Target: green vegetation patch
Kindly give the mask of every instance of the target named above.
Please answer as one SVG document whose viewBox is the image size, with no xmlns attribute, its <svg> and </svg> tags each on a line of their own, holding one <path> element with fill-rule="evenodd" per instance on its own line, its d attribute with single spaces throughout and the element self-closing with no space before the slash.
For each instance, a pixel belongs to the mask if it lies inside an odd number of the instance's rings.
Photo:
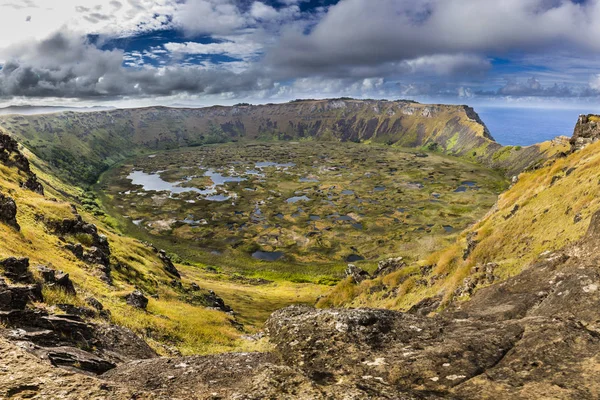
<svg viewBox="0 0 600 400">
<path fill-rule="evenodd" d="M 496 173 L 474 164 L 435 154 L 424 154 L 388 146 L 319 142 L 284 142 L 233 143 L 174 150 L 131 159 L 104 174 L 96 189 L 105 208 L 114 218 L 119 219 L 125 232 L 169 249 L 186 260 L 266 279 L 329 284 L 341 278 L 347 262 L 361 263 L 367 269 L 381 258 L 394 255 L 418 257 L 445 246 L 461 231 L 478 219 L 494 204 L 498 193 L 506 187 L 504 179 Z"/>
</svg>

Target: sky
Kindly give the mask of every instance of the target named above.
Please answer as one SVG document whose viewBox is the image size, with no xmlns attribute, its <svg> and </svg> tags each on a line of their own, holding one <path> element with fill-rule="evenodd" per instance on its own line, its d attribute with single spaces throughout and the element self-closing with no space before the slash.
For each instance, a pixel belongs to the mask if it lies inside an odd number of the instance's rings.
<svg viewBox="0 0 600 400">
<path fill-rule="evenodd" d="M 144 106 L 158 104 L 180 106 L 278 102 L 301 98 L 326 98 L 347 96 L 359 98 L 411 99 L 426 102 L 539 107 L 595 107 L 600 101 L 600 0 L 152 0 L 0 0 L 0 104 Z"/>
</svg>

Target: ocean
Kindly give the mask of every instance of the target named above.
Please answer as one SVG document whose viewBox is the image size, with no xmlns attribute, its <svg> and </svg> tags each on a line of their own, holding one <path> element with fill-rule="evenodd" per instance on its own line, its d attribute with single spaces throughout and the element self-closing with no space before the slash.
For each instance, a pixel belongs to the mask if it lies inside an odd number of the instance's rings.
<svg viewBox="0 0 600 400">
<path fill-rule="evenodd" d="M 503 145 L 516 145 L 525 146 L 553 139 L 557 136 L 571 136 L 579 115 L 591 113 L 600 113 L 600 106 L 596 110 L 590 109 L 567 109 L 545 108 L 520 108 L 498 107 L 481 106 L 474 108 L 488 128 L 490 132 L 497 142 Z"/>
</svg>

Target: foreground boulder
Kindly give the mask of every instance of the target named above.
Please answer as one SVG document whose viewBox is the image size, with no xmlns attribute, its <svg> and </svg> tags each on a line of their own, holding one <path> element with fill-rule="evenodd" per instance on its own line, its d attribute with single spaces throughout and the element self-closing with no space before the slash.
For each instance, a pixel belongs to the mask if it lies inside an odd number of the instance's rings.
<svg viewBox="0 0 600 400">
<path fill-rule="evenodd" d="M 10 257 L 0 261 L 0 272 L 5 276 L 14 282 L 25 283 L 29 283 L 33 282 L 32 276 L 29 270 L 29 258 L 24 258 Z"/>
</svg>

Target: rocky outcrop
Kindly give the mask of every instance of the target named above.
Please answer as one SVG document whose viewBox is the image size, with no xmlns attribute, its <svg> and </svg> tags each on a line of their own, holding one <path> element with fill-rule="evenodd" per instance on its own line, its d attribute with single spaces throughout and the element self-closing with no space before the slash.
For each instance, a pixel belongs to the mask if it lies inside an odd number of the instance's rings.
<svg viewBox="0 0 600 400">
<path fill-rule="evenodd" d="M 141 394 L 125 388 L 121 385 L 110 384 L 97 378 L 86 376 L 76 372 L 52 366 L 49 362 L 34 355 L 10 341 L 0 337 L 0 358 L 2 362 L 0 369 L 0 399 L 25 399 L 29 398 L 74 400 L 89 399 L 99 400 L 103 399 L 122 400 L 158 398 L 149 394 Z"/>
<path fill-rule="evenodd" d="M 208 293 L 203 296 L 207 306 L 225 312 L 230 312 L 232 311 L 231 307 L 226 304 L 224 300 L 213 291 L 209 289 Z"/>
<path fill-rule="evenodd" d="M 12 341 L 55 366 L 66 367 L 94 374 L 101 374 L 115 367 L 120 363 L 137 359 L 157 356 L 146 343 L 130 331 L 124 328 L 111 325 L 87 322 L 85 318 L 95 319 L 98 315 L 94 310 L 67 304 L 59 304 L 54 307 L 65 314 L 52 314 L 48 308 L 27 308 L 33 302 L 43 303 L 42 283 L 25 285 L 17 283 L 33 283 L 32 275 L 28 270 L 29 260 L 25 258 L 9 258 L 1 261 L 3 275 L 18 284 L 8 284 L 0 277 L 0 337 Z M 53 270 L 47 267 L 39 267 L 38 271 L 46 285 L 60 288 L 69 294 L 75 294 L 74 286 L 68 275 Z"/>
<path fill-rule="evenodd" d="M 580 115 L 572 137 L 571 136 L 570 143 L 572 152 L 580 150 L 586 146 L 599 140 L 600 138 L 600 115 Z"/>
<path fill-rule="evenodd" d="M 363 281 L 371 278 L 370 274 L 353 264 L 348 264 L 346 269 L 345 272 L 346 277 L 350 277 L 352 281 L 357 284 Z"/>
<path fill-rule="evenodd" d="M 36 301 L 43 301 L 41 286 L 37 285 L 9 285 L 0 277 L 0 311 L 23 310 L 29 302 Z"/>
<path fill-rule="evenodd" d="M 21 186 L 42 195 L 44 194 L 44 189 L 42 185 L 38 180 L 36 174 L 31 171 L 29 160 L 20 152 L 18 142 L 13 138 L 0 130 L 0 163 L 1 163 L 9 167 L 15 167 L 25 176 L 25 180 L 21 182 Z"/>
<path fill-rule="evenodd" d="M 69 274 L 64 273 L 61 271 L 56 271 L 45 266 L 38 266 L 38 271 L 47 286 L 59 288 L 68 294 L 75 295 L 76 291 L 73 283 L 70 279 Z"/>
<path fill-rule="evenodd" d="M 16 218 L 17 212 L 17 206 L 14 200 L 10 197 L 1 193 L 0 194 L 0 222 L 6 223 L 6 224 L 11 226 L 17 230 L 20 230 L 20 227 L 18 223 Z"/>
<path fill-rule="evenodd" d="M 145 310 L 148 304 L 148 298 L 144 296 L 142 292 L 138 290 L 135 291 L 125 296 L 126 303 L 136 308 Z"/>
<path fill-rule="evenodd" d="M 374 275 L 377 276 L 383 276 L 389 274 L 398 270 L 406 266 L 406 264 L 403 260 L 403 257 L 399 257 L 395 258 L 391 258 L 383 260 L 378 263 L 378 267 Z"/>
<path fill-rule="evenodd" d="M 73 253 L 79 259 L 89 264 L 97 267 L 101 279 L 107 283 L 112 285 L 111 272 L 111 263 L 110 258 L 111 254 L 110 245 L 106 236 L 98 233 L 97 227 L 94 224 L 86 223 L 74 208 L 75 217 L 71 219 L 67 218 L 59 221 L 47 221 L 46 224 L 53 233 L 64 239 L 65 235 L 77 239 L 77 235 L 87 235 L 89 238 L 89 243 L 85 246 L 81 243 L 67 243 L 63 246 Z"/>
<path fill-rule="evenodd" d="M 181 278 L 179 271 L 176 268 L 171 259 L 164 250 L 160 250 L 158 253 L 159 258 L 160 258 L 163 263 L 165 271 L 179 279 Z"/>
<path fill-rule="evenodd" d="M 33 283 L 33 278 L 29 270 L 29 258 L 24 258 L 10 257 L 0 261 L 0 271 L 5 277 L 9 278 L 12 282 L 27 283 Z"/>
</svg>

